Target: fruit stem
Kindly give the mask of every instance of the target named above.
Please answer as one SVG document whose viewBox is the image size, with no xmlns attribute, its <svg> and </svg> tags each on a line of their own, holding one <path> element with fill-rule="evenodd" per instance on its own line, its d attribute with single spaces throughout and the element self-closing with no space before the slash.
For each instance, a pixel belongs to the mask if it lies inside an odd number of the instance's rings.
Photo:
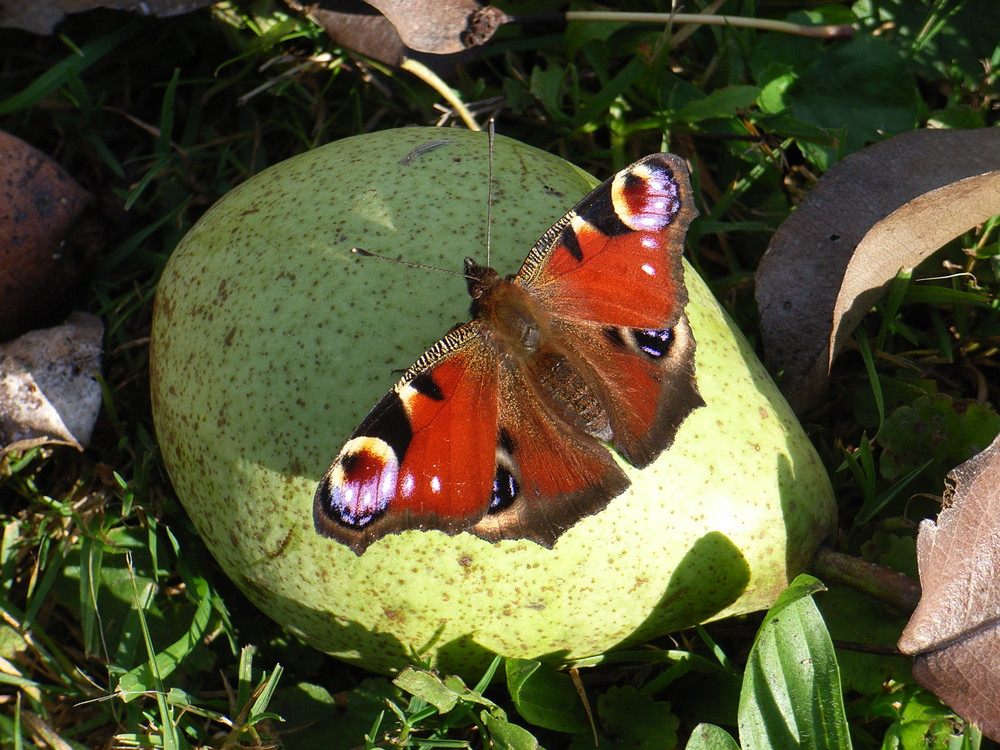
<svg viewBox="0 0 1000 750">
<path fill-rule="evenodd" d="M 871 596 L 887 604 L 902 613 L 912 613 L 920 598 L 921 590 L 919 582 L 897 571 L 852 556 L 837 552 L 825 547 L 820 547 L 811 564 L 811 572 L 826 583 L 841 583 Z"/>
</svg>

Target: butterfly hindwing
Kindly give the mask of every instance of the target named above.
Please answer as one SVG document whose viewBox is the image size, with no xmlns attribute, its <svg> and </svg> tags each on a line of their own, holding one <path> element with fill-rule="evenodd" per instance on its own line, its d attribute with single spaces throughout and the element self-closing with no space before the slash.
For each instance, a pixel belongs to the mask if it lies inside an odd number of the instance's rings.
<svg viewBox="0 0 1000 750">
<path fill-rule="evenodd" d="M 682 422 L 692 410 L 704 404 L 697 387 L 694 371 L 695 341 L 686 317 L 682 315 L 668 328 L 648 329 L 576 324 L 566 327 L 565 340 L 591 366 L 603 406 L 607 413 L 612 437 L 608 441 L 632 465 L 642 469 L 671 444 Z"/>
<path fill-rule="evenodd" d="M 565 410 L 551 402 L 552 396 L 530 373 L 519 367 L 501 367 L 501 391 L 504 395 L 500 403 L 495 488 L 495 502 L 486 516 L 470 531 L 491 541 L 506 538 L 526 538 L 550 548 L 562 533 L 583 517 L 603 508 L 609 498 L 620 494 L 628 485 L 627 478 L 604 446 L 576 424 L 564 420 Z"/>
</svg>

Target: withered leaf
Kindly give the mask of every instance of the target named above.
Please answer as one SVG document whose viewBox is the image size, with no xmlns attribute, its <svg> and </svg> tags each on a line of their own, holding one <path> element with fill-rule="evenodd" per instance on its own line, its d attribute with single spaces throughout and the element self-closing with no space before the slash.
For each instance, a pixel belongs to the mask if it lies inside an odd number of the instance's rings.
<svg viewBox="0 0 1000 750">
<path fill-rule="evenodd" d="M 12 341 L 0 345 L 0 457 L 13 450 L 22 450 L 48 443 L 70 445 L 80 449 L 89 442 L 102 400 L 100 385 L 96 379 L 101 367 L 103 325 L 97 317 L 74 312 L 61 326 L 29 332 Z"/>
<path fill-rule="evenodd" d="M 68 14 L 78 13 L 99 8 L 126 10 L 137 12 L 143 15 L 155 15 L 159 17 L 167 17 L 184 13 L 209 5 L 219 0 L 31 0 L 27 3 L 23 0 L 0 0 L 0 27 L 9 28 L 17 28 L 41 35 L 52 34 L 57 24 Z"/>
<path fill-rule="evenodd" d="M 831 363 L 858 323 L 901 269 L 910 269 L 953 238 L 1000 213 L 1000 128 L 973 130 L 924 130 L 905 133 L 861 150 L 834 166 L 776 232 L 756 274 L 756 292 L 766 358 L 771 369 L 783 371 L 782 388 L 793 407 L 800 411 L 816 404 L 824 392 Z"/>
<path fill-rule="evenodd" d="M 81 280 L 83 269 L 63 242 L 92 198 L 60 165 L 47 155 L 14 136 L 0 130 L 0 341 L 13 337 L 29 329 L 61 320 L 69 309 L 63 304 L 66 291 Z"/>
<path fill-rule="evenodd" d="M 499 26 L 509 20 L 505 13 L 492 6 L 482 6 L 474 0 L 366 0 L 369 4 L 378 9 L 393 25 L 406 46 L 415 51 L 436 54 L 453 54 L 483 44 L 491 38 Z"/>
<path fill-rule="evenodd" d="M 935 521 L 922 521 L 917 540 L 917 558 L 922 590 L 920 601 L 898 643 L 899 650 L 914 656 L 913 676 L 963 717 L 979 726 L 987 736 L 1000 741 L 1000 436 L 984 451 L 956 468 L 948 475 L 955 487 L 946 494 L 946 506 Z"/>
<path fill-rule="evenodd" d="M 470 51 L 486 43 L 500 25 L 508 20 L 507 16 L 492 6 L 481 7 L 475 0 L 408 0 L 401 2 L 378 0 L 368 3 L 357 0 L 326 0 L 321 3 L 310 3 L 303 0 L 285 0 L 290 7 L 307 14 L 309 18 L 322 27 L 337 44 L 389 65 L 400 66 L 404 58 L 413 58 L 441 73 L 471 57 Z"/>
<path fill-rule="evenodd" d="M 314 6 L 294 0 L 285 0 L 294 9 L 304 12 L 313 22 L 322 27 L 330 38 L 337 44 L 383 63 L 399 67 L 408 51 L 390 21 L 365 3 L 358 2 L 353 4 L 361 7 L 356 11 L 351 11 Z"/>
</svg>

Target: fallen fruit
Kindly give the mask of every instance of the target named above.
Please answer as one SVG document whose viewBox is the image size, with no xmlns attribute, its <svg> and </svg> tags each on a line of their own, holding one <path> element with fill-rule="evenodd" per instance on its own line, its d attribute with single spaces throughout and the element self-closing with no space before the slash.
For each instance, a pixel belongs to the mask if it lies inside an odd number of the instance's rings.
<svg viewBox="0 0 1000 750">
<path fill-rule="evenodd" d="M 222 198 L 183 239 L 164 272 L 156 299 L 151 346 L 152 407 L 161 448 L 178 496 L 223 568 L 259 607 L 321 650 L 373 670 L 393 671 L 415 661 L 474 677 L 494 653 L 558 662 L 599 653 L 704 621 L 765 608 L 805 565 L 834 522 L 832 491 L 821 462 L 771 380 L 694 271 L 686 270 L 699 388 L 707 404 L 686 418 L 672 447 L 642 472 L 625 466 L 633 485 L 603 510 L 578 522 L 549 549 L 521 539 L 491 543 L 465 533 L 410 531 L 381 538 L 361 555 L 313 530 L 312 504 L 317 482 L 352 430 L 404 369 L 468 312 L 464 280 L 351 255 L 352 245 L 458 270 L 463 256 L 485 254 L 486 136 L 465 131 L 411 127 L 345 139 L 277 164 Z M 596 183 L 568 162 L 508 139 L 496 139 L 491 264 L 503 273 L 515 271 L 535 239 Z"/>
</svg>

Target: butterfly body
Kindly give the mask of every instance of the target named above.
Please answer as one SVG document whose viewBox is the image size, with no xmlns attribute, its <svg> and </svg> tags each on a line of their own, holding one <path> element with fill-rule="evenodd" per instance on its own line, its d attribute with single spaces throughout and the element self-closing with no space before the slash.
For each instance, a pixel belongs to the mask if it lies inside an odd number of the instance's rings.
<svg viewBox="0 0 1000 750">
<path fill-rule="evenodd" d="M 319 484 L 313 506 L 316 531 L 346 544 L 359 554 L 384 535 L 409 529 L 437 529 L 453 534 L 466 530 L 489 541 L 521 537 L 548 546 L 582 517 L 598 512 L 630 483 L 606 445 L 641 469 L 668 447 L 687 413 L 702 404 L 693 373 L 695 343 L 683 311 L 686 302 L 681 255 L 686 227 L 695 214 L 683 161 L 666 153 L 643 158 L 598 187 L 538 240 L 517 274 L 508 278 L 467 258 L 464 263 L 473 320 L 452 330 L 416 361 L 356 429 Z"/>
</svg>

